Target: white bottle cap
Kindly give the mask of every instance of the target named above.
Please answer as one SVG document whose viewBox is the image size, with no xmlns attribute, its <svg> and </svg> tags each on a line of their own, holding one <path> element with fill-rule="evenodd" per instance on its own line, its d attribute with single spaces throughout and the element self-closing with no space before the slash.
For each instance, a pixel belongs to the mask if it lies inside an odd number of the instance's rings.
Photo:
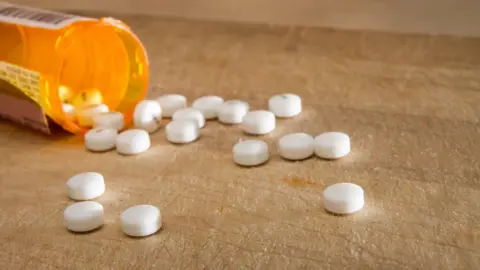
<svg viewBox="0 0 480 270">
<path fill-rule="evenodd" d="M 95 152 L 101 152 L 110 150 L 114 148 L 116 143 L 117 131 L 116 129 L 106 128 L 94 128 L 85 133 L 84 137 L 85 141 L 85 147 L 89 150 Z"/>
<path fill-rule="evenodd" d="M 96 198 L 100 196 L 105 192 L 105 188 L 104 177 L 100 173 L 92 172 L 84 172 L 76 175 L 70 178 L 67 182 L 68 193 L 70 198 L 76 200 L 91 200 Z"/>
<path fill-rule="evenodd" d="M 268 102 L 269 110 L 274 113 L 276 117 L 284 118 L 293 117 L 299 114 L 302 110 L 302 104 L 301 99 L 298 95 L 292 94 L 283 94 L 281 95 L 277 95 L 270 98 Z"/>
<path fill-rule="evenodd" d="M 124 131 L 117 136 L 116 143 L 117 152 L 124 155 L 133 155 L 141 153 L 149 149 L 151 145 L 149 133 L 147 131 L 140 129 L 133 129 Z"/>
<path fill-rule="evenodd" d="M 259 110 L 255 111 L 251 111 L 247 113 L 244 117 L 240 127 L 246 134 L 261 135 L 266 134 L 274 130 L 276 126 L 276 120 L 274 114 L 271 112 L 263 110 Z"/>
<path fill-rule="evenodd" d="M 160 106 L 157 101 L 151 100 L 143 100 L 137 104 L 134 112 L 133 119 L 133 123 L 136 128 L 145 130 L 150 133 L 157 131 L 160 127 L 161 121 L 161 116 L 162 110 Z"/>
<path fill-rule="evenodd" d="M 198 125 L 196 121 L 191 119 L 182 119 L 178 120 L 174 120 L 167 124 L 165 129 L 166 135 L 168 140 L 173 143 L 177 143 L 181 144 L 188 143 L 195 141 L 199 136 L 199 129 Z"/>
<path fill-rule="evenodd" d="M 181 109 L 176 111 L 172 116 L 172 120 L 191 119 L 196 121 L 199 127 L 199 128 L 203 128 L 205 125 L 205 118 L 201 111 L 197 109 L 193 108 L 184 108 L 186 109 Z"/>
<path fill-rule="evenodd" d="M 218 106 L 222 104 L 224 102 L 223 98 L 216 96 L 205 96 L 197 99 L 192 103 L 192 107 L 197 109 L 201 111 L 206 119 L 213 119 L 217 117 L 217 110 Z"/>
<path fill-rule="evenodd" d="M 327 211 L 338 214 L 350 214 L 358 211 L 363 208 L 364 204 L 364 193 L 363 189 L 359 186 L 355 184 L 351 183 L 339 183 L 328 186 L 323 192 L 324 200 L 324 206 Z"/>
<path fill-rule="evenodd" d="M 284 158 L 290 160 L 302 160 L 308 158 L 314 154 L 314 139 L 311 135 L 304 133 L 291 133 L 293 134 L 288 134 L 279 139 L 278 145 L 279 149 L 279 154 Z"/>
<path fill-rule="evenodd" d="M 68 230 L 75 232 L 86 232 L 91 231 L 100 227 L 104 224 L 104 210 L 102 205 L 96 202 L 86 201 L 82 202 L 75 203 L 67 207 L 64 212 L 64 219 L 65 225 Z"/>
<path fill-rule="evenodd" d="M 245 116 L 249 110 L 249 106 L 247 102 L 239 100 L 229 100 L 220 105 L 217 110 L 218 119 L 221 123 L 230 124 L 240 124 Z"/>
<path fill-rule="evenodd" d="M 93 123 L 94 127 L 99 127 L 116 129 L 117 131 L 121 131 L 124 127 L 124 117 L 122 113 L 118 112 L 110 112 L 106 113 L 100 114 L 93 116 Z"/>
<path fill-rule="evenodd" d="M 327 159 L 337 159 L 346 156 L 350 151 L 351 146 L 350 145 L 350 139 L 348 135 L 344 133 L 340 132 L 327 132 L 317 136 L 314 141 L 315 153 L 319 157 Z"/>
<path fill-rule="evenodd" d="M 151 205 L 138 205 L 129 208 L 121 214 L 121 223 L 123 232 L 127 235 L 134 237 L 141 237 L 151 235 L 157 232 L 161 228 L 162 224 L 162 219 L 160 210 L 156 207 Z"/>
<path fill-rule="evenodd" d="M 109 109 L 107 105 L 103 104 L 98 104 L 96 105 L 91 105 L 79 108 L 76 109 L 76 117 L 78 121 L 79 125 L 83 126 L 84 127 L 92 127 L 93 125 L 93 116 L 100 114 L 109 112 Z"/>
<path fill-rule="evenodd" d="M 256 166 L 264 163 L 268 161 L 269 157 L 269 153 L 268 146 L 264 141 L 260 140 L 245 140 L 241 141 L 234 145 L 233 150 L 233 156 L 234 162 L 240 165 L 245 166 Z"/>
<path fill-rule="evenodd" d="M 156 100 L 159 104 L 162 109 L 162 115 L 164 118 L 168 118 L 172 117 L 175 112 L 180 109 L 186 108 L 187 106 L 187 100 L 185 96 L 177 94 L 169 94 L 160 97 Z"/>
</svg>

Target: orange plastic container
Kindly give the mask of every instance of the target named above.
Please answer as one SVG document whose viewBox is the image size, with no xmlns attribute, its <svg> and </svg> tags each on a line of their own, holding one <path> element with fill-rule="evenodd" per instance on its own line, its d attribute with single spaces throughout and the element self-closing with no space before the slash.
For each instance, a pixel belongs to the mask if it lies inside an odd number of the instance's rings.
<svg viewBox="0 0 480 270">
<path fill-rule="evenodd" d="M 110 18 L 93 19 L 5 3 L 0 3 L 0 78 L 15 86 L 40 106 L 44 114 L 66 130 L 75 133 L 83 133 L 88 129 L 80 126 L 64 113 L 59 95 L 59 87 L 63 85 L 77 92 L 92 88 L 99 89 L 103 97 L 103 103 L 109 106 L 110 110 L 123 112 L 126 124 L 131 122 L 135 105 L 144 98 L 147 92 L 149 76 L 148 59 L 144 47 L 128 26 L 117 20 Z"/>
</svg>

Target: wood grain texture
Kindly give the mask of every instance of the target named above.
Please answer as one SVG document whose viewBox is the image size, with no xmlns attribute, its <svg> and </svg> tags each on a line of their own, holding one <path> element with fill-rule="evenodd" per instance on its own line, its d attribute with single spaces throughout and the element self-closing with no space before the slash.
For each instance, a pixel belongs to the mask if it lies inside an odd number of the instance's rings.
<svg viewBox="0 0 480 270">
<path fill-rule="evenodd" d="M 263 137 L 271 147 L 272 158 L 266 165 L 251 169 L 239 168 L 232 163 L 231 148 L 238 140 L 248 138 L 235 126 L 225 126 L 211 120 L 207 123 L 198 142 L 178 147 L 167 143 L 163 130 L 152 136 L 152 149 L 138 156 L 126 157 L 114 153 L 94 154 L 85 151 L 79 138 L 42 136 L 6 122 L 0 122 L 0 227 L 0 269 L 480 269 L 480 165 L 480 64 L 480 39 L 391 34 L 366 31 L 350 31 L 297 27 L 276 27 L 163 19 L 140 16 L 119 16 L 131 26 L 144 42 L 151 60 L 152 90 L 149 97 L 178 92 L 186 95 L 190 101 L 202 95 L 217 94 L 229 99 L 247 99 L 254 109 L 265 108 L 268 97 L 281 92 L 295 92 L 304 98 L 304 112 L 294 119 L 278 121 L 278 127 L 273 133 Z M 97 171 L 105 175 L 107 190 L 97 201 L 104 205 L 107 223 L 101 230 L 88 234 L 71 234 L 62 226 L 63 211 L 69 203 L 65 183 L 70 176 L 83 171 Z M 351 135 L 353 151 L 346 158 L 333 162 L 312 158 L 302 162 L 287 162 L 278 157 L 275 144 L 279 137 L 289 132 L 307 132 L 313 135 L 332 130 L 344 131 Z M 146 239 L 132 239 L 122 234 L 119 222 L 119 214 L 131 205 L 149 203 L 161 207 L 165 227 L 157 234 Z M 322 207 L 322 191 L 327 185 L 343 181 L 357 183 L 366 189 L 366 207 L 357 214 L 342 217 L 327 214 Z M 293 185 L 283 179 L 292 176 L 308 179 L 306 185 Z"/>
<path fill-rule="evenodd" d="M 461 36 L 473 36 L 480 37 L 480 1 L 474 0 L 358 0 L 339 1 L 335 0 L 244 0 L 240 1 L 226 0 L 115 0 L 115 2 L 104 0 L 85 0 L 81 1 L 73 0 L 16 0 L 15 3 L 54 9 L 64 9 L 80 11 L 96 11 L 135 14 L 143 14 L 226 21 L 256 22 L 273 24 L 290 25 L 316 26 L 355 29 L 367 29 L 385 31 L 416 33 L 443 34 Z"/>
</svg>

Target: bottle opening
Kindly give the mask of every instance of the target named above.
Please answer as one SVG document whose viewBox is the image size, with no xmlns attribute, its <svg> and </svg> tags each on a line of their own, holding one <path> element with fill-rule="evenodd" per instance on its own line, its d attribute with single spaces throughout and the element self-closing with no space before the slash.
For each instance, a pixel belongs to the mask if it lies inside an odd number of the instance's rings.
<svg viewBox="0 0 480 270">
<path fill-rule="evenodd" d="M 57 49 L 62 58 L 56 95 L 59 97 L 58 102 L 72 104 L 76 109 L 97 104 L 106 104 L 111 111 L 123 112 L 126 124 L 131 121 L 134 108 L 137 102 L 145 97 L 148 84 L 148 64 L 143 47 L 136 37 L 126 28 L 120 27 L 107 22 L 100 22 L 93 25 L 87 22 L 67 31 L 58 41 Z M 68 113 L 63 110 L 61 117 L 64 128 L 75 133 L 83 133 L 91 127 L 70 118 Z"/>
<path fill-rule="evenodd" d="M 67 31 L 63 36 L 59 37 L 56 45 L 60 56 L 61 62 L 59 70 L 58 85 L 58 91 L 59 101 L 63 103 L 71 104 L 77 109 L 95 104 L 104 104 L 108 106 L 111 111 L 115 111 L 125 95 L 128 87 L 129 77 L 129 63 L 128 54 L 123 43 L 112 27 L 99 23 L 84 23 Z M 81 130 L 86 131 L 90 126 L 81 126 L 82 123 L 68 123 L 68 125 L 77 124 Z M 74 122 L 75 119 L 71 119 L 64 115 L 63 118 L 66 122 Z"/>
</svg>

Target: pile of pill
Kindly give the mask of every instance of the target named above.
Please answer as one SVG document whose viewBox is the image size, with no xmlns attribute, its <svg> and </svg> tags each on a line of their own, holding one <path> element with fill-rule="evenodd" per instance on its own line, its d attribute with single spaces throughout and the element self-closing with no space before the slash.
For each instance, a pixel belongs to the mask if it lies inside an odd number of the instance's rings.
<svg viewBox="0 0 480 270">
<path fill-rule="evenodd" d="M 95 115 L 101 114 L 109 112 L 109 108 L 103 102 L 103 97 L 99 89 L 93 88 L 89 88 L 79 92 L 75 93 L 71 88 L 64 85 L 62 85 L 58 88 L 59 98 L 62 103 L 62 109 L 67 118 L 75 122 L 79 125 L 84 127 L 89 128 L 94 126 L 93 117 Z M 123 115 L 120 114 L 122 118 L 122 124 L 123 122 Z"/>
<path fill-rule="evenodd" d="M 108 107 L 101 103 L 101 95 L 94 91 L 81 93 L 79 97 L 73 97 L 71 103 L 64 102 L 64 112 L 81 124 L 91 128 L 84 136 L 86 148 L 93 152 L 102 152 L 115 149 L 121 155 L 135 155 L 147 151 L 151 146 L 150 136 L 162 128 L 162 118 L 170 118 L 169 122 L 164 128 L 166 139 L 173 144 L 186 144 L 194 142 L 200 137 L 207 120 L 217 119 L 223 124 L 236 125 L 248 136 L 264 135 L 276 130 L 276 118 L 293 118 L 302 112 L 302 102 L 300 96 L 293 94 L 275 95 L 268 100 L 268 109 L 250 110 L 249 104 L 242 100 L 225 100 L 218 96 L 204 96 L 197 99 L 189 107 L 186 97 L 178 94 L 165 95 L 155 99 L 143 100 L 136 105 L 133 115 L 133 127 L 126 130 L 122 113 L 110 112 Z M 89 201 L 102 195 L 105 191 L 104 178 L 99 173 L 87 172 L 75 176 L 68 180 L 67 185 L 70 198 L 84 201 L 68 206 L 64 213 L 66 226 L 69 230 L 78 232 L 91 231 L 104 225 L 103 214 L 103 205 Z M 315 137 L 303 132 L 286 134 L 279 138 L 277 144 L 279 156 L 285 160 L 294 161 L 306 160 L 315 155 L 323 159 L 333 160 L 341 158 L 351 153 L 350 138 L 347 134 L 335 131 L 321 133 Z M 120 217 L 123 232 L 130 236 L 145 236 L 153 234 L 161 228 L 162 222 L 160 210 L 153 205 L 137 205 L 125 210 Z M 323 192 L 325 210 L 338 214 L 350 214 L 360 210 L 364 204 L 364 193 L 360 186 L 350 183 L 339 183 L 327 187 Z M 270 151 L 267 143 L 259 138 L 253 138 L 240 141 L 232 146 L 233 162 L 240 166 L 251 167 L 267 163 L 270 158 Z M 69 100 L 69 96 L 65 93 L 61 100 Z"/>
</svg>

